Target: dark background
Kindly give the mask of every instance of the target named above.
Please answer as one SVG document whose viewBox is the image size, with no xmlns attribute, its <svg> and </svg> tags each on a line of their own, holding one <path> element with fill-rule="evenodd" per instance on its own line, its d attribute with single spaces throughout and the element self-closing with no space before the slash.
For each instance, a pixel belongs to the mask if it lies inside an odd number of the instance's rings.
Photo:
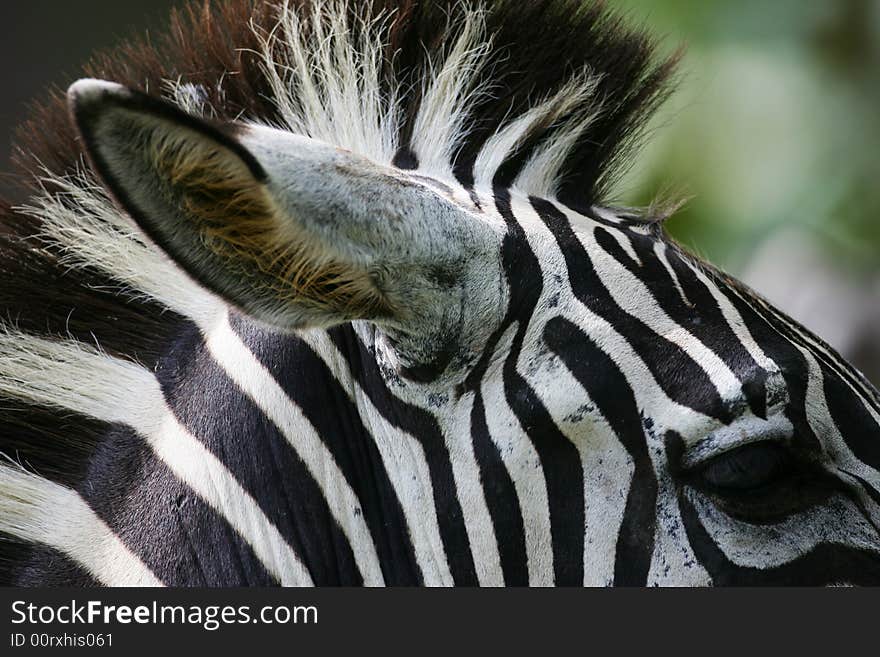
<svg viewBox="0 0 880 657">
<path fill-rule="evenodd" d="M 880 383 L 880 0 L 610 0 L 606 3 L 659 36 L 665 49 L 687 43 L 680 89 L 655 119 L 652 140 L 618 190 L 620 202 L 646 204 L 659 190 L 676 189 L 694 198 L 668 225 L 672 234 L 696 252 L 741 278 L 819 334 L 862 369 L 875 384 Z M 65 88 L 94 49 L 109 48 L 127 35 L 160 29 L 174 0 L 0 0 L 0 195 L 7 189 L 12 128 L 27 116 L 27 101 L 42 96 L 50 83 Z"/>
<path fill-rule="evenodd" d="M 7 648 L 12 633 L 84 634 L 90 632 L 113 633 L 113 649 L 73 650 L 73 654 L 124 655 L 259 655 L 263 654 L 302 655 L 380 654 L 384 657 L 486 654 L 490 655 L 599 654 L 654 654 L 663 649 L 682 657 L 711 653 L 715 657 L 770 654 L 791 655 L 834 654 L 841 651 L 842 636 L 851 652 L 870 655 L 875 644 L 876 592 L 870 589 L 798 589 L 743 588 L 714 592 L 710 589 L 485 589 L 362 589 L 325 587 L 313 589 L 116 589 L 90 592 L 65 589 L 0 589 L 0 643 L 4 654 L 68 654 L 70 650 Z M 18 599 L 40 606 L 69 605 L 72 597 L 83 606 L 91 599 L 110 605 L 190 605 L 250 606 L 254 612 L 264 605 L 315 605 L 318 609 L 318 624 L 227 625 L 211 632 L 194 625 L 13 624 L 12 603 Z"/>
<path fill-rule="evenodd" d="M 47 87 L 53 84 L 63 88 L 79 76 L 78 71 L 94 50 L 111 47 L 126 36 L 160 28 L 166 19 L 171 7 L 181 4 L 170 0 L 0 0 L 0 148 L 0 171 L 7 172 L 14 127 L 27 117 L 27 104 L 33 100 L 45 96 Z M 0 194 L 8 189 L 8 182 L 0 178 Z"/>
</svg>

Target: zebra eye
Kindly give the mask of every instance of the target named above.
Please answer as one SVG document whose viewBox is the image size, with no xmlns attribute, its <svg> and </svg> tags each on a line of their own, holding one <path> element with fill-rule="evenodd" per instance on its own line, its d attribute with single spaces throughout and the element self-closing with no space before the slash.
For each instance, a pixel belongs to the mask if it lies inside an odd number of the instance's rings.
<svg viewBox="0 0 880 657">
<path fill-rule="evenodd" d="M 757 524 L 777 522 L 793 514 L 802 512 L 825 501 L 833 491 L 815 462 L 786 445 L 768 440 L 740 447 L 709 459 L 688 474 L 688 483 L 708 495 L 722 511 L 735 518 Z"/>
<path fill-rule="evenodd" d="M 703 465 L 699 473 L 703 481 L 717 491 L 743 491 L 757 489 L 790 475 L 794 465 L 792 456 L 786 448 L 774 443 L 755 443 L 731 451 L 714 458 Z"/>
</svg>

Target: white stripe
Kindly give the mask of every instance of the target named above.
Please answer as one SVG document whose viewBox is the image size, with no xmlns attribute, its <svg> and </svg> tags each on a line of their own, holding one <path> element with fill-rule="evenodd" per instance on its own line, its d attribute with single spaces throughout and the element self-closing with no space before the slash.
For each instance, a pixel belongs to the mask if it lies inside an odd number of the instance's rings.
<svg viewBox="0 0 880 657">
<path fill-rule="evenodd" d="M 596 243 L 592 231 L 576 233 L 587 252 L 593 259 L 595 272 L 616 303 L 627 313 L 640 320 L 657 335 L 679 346 L 707 375 L 721 397 L 726 400 L 738 399 L 741 395 L 741 382 L 723 360 L 687 329 L 670 318 L 657 302 L 655 297 L 640 279 L 634 275 Z"/>
<path fill-rule="evenodd" d="M 876 400 L 876 391 L 868 389 L 863 381 L 851 371 L 851 366 L 842 360 L 839 355 L 833 353 L 791 320 L 775 308 L 769 306 L 768 311 L 780 322 L 786 325 L 791 331 L 799 336 L 808 346 L 811 350 L 824 356 L 826 360 L 836 364 L 847 376 L 838 376 L 839 380 L 855 395 L 860 398 L 860 402 L 878 425 L 880 425 L 880 415 L 872 403 L 867 400 Z M 835 367 L 829 367 L 833 372 Z M 856 381 L 854 385 L 850 380 Z M 798 346 L 800 350 L 804 348 Z"/>
<path fill-rule="evenodd" d="M 622 230 L 618 230 L 613 228 L 602 226 L 597 226 L 594 220 L 584 217 L 576 213 L 571 213 L 568 218 L 572 222 L 573 227 L 579 223 L 587 231 L 591 233 L 595 228 L 600 227 L 605 230 L 606 234 L 616 241 L 623 251 L 634 261 L 639 265 L 643 265 L 642 261 L 635 249 L 627 234 Z M 585 220 L 590 223 L 579 222 L 578 219 Z"/>
<path fill-rule="evenodd" d="M 0 466 L 0 531 L 25 541 L 47 545 L 63 553 L 78 564 L 103 585 L 141 587 L 164 585 L 137 556 L 133 554 L 77 493 L 70 489 L 35 475 L 10 467 Z"/>
<path fill-rule="evenodd" d="M 445 444 L 450 457 L 458 496 L 479 584 L 486 587 L 498 587 L 504 585 L 498 542 L 487 503 L 473 446 L 470 421 L 474 396 L 469 394 L 454 409 L 442 424 Z"/>
<path fill-rule="evenodd" d="M 481 586 L 502 586 L 504 582 L 497 541 L 484 493 L 470 435 L 470 411 L 474 396 L 469 396 L 450 413 L 437 417 L 437 408 L 430 408 L 416 398 L 400 401 L 414 405 L 438 419 L 438 425 L 443 431 L 445 447 L 450 458 L 457 494 L 461 507 L 478 581 Z M 351 374 L 349 363 L 344 355 L 323 331 L 304 331 L 298 335 L 312 347 L 357 405 L 363 425 L 370 428 L 376 417 L 380 420 L 382 432 L 392 431 Z M 414 515 L 416 527 L 426 521 L 432 525 L 428 530 L 429 534 L 439 536 L 439 527 L 435 528 L 436 512 L 432 496 L 421 496 L 417 499 L 425 505 L 408 510 L 414 501 L 397 492 L 408 518 Z M 415 443 L 417 451 L 408 450 L 410 454 L 423 461 L 424 453 L 420 443 Z M 393 429 L 395 441 L 387 447 L 399 449 L 400 430 Z M 408 476 L 413 467 L 403 466 L 401 472 Z M 369 343 L 371 331 L 360 337 Z M 420 472 L 427 466 L 423 463 L 414 467 Z M 387 393 L 399 399 L 392 389 Z M 408 433 L 402 433 L 404 437 L 414 440 Z M 425 484 L 431 490 L 430 479 Z M 448 566 L 444 565 L 444 572 L 448 574 Z M 423 551 L 417 548 L 417 557 Z M 425 573 L 431 571 L 422 566 Z"/>
<path fill-rule="evenodd" d="M 383 466 L 391 482 L 402 508 L 417 560 L 427 586 L 452 586 L 454 582 L 449 567 L 440 533 L 433 487 L 423 447 L 415 437 L 390 425 L 375 408 L 364 394 L 355 401 L 363 416 L 372 418 L 371 433 L 382 458 Z"/>
<path fill-rule="evenodd" d="M 348 362 L 323 331 L 304 331 L 299 335 L 322 360 L 357 408 L 362 422 L 370 434 L 363 438 L 373 440 L 381 456 L 384 469 L 390 480 L 402 508 L 413 545 L 417 562 L 428 586 L 450 586 L 454 584 L 445 554 L 440 532 L 429 469 L 422 444 L 413 436 L 390 425 L 359 387 L 351 373 Z"/>
<path fill-rule="evenodd" d="M 779 372 L 779 367 L 763 350 L 752 335 L 740 313 L 726 295 L 695 265 L 690 262 L 685 258 L 681 259 L 710 292 L 716 301 L 727 323 L 740 342 L 754 360 L 764 369 L 771 372 Z"/>
<path fill-rule="evenodd" d="M 496 376 L 486 377 L 482 384 L 482 390 L 486 411 L 485 415 L 489 433 L 513 482 L 519 502 L 524 527 L 529 586 L 552 586 L 554 582 L 554 561 L 549 502 L 546 481 L 539 456 L 531 440 L 526 434 L 513 411 L 509 408 L 504 388 L 503 376 L 498 371 Z"/>
<path fill-rule="evenodd" d="M 524 210 L 518 206 L 515 214 L 520 221 L 528 221 L 526 233 L 534 251 L 545 254 L 541 262 L 543 268 L 549 271 L 553 266 L 553 273 L 562 279 L 553 285 L 556 290 L 566 290 L 569 296 L 559 301 L 560 315 L 580 328 L 614 362 L 626 379 L 635 396 L 638 408 L 653 419 L 659 431 L 674 430 L 686 440 L 704 436 L 723 425 L 720 421 L 681 404 L 668 397 L 644 362 L 629 343 L 607 320 L 596 314 L 572 295 L 572 288 L 564 258 L 549 230 L 535 214 L 530 205 Z M 535 244 L 532 240 L 540 240 L 540 244 Z"/>
<path fill-rule="evenodd" d="M 850 449 L 840 427 L 836 424 L 828 406 L 824 388 L 824 375 L 818 362 L 810 352 L 799 345 L 795 345 L 805 358 L 808 369 L 808 375 L 805 410 L 808 424 L 831 457 L 835 465 L 859 476 L 880 492 L 880 471 L 858 459 Z"/>
<path fill-rule="evenodd" d="M 836 493 L 822 504 L 807 508 L 774 524 L 756 524 L 733 519 L 699 493 L 690 488 L 687 493 L 697 509 L 699 520 L 717 547 L 732 563 L 742 567 L 765 569 L 777 568 L 806 555 L 821 545 L 842 545 L 880 555 L 877 545 L 877 529 L 866 521 L 857 504 L 842 493 Z"/>
<path fill-rule="evenodd" d="M 584 586 L 608 586 L 613 584 L 616 546 L 634 470 L 633 459 L 579 381 L 562 365 L 552 372 L 552 385 L 535 386 L 535 389 L 560 431 L 576 445 L 580 455 L 584 476 Z M 559 395 L 558 390 L 566 390 L 566 395 Z M 584 406 L 591 409 L 587 412 L 583 411 Z"/>
<path fill-rule="evenodd" d="M 610 428 L 592 426 L 588 429 L 581 424 L 567 419 L 578 414 L 578 408 L 591 404 L 590 396 L 564 365 L 552 358 L 546 365 L 553 369 L 541 371 L 540 376 L 530 373 L 529 355 L 521 353 L 517 370 L 539 397 L 559 430 L 578 450 L 583 471 L 584 537 L 583 558 L 585 585 L 605 586 L 613 583 L 614 556 L 618 530 L 622 521 L 626 492 L 620 492 L 620 482 L 631 482 L 632 460 Z M 544 287 L 537 307 L 545 303 L 548 295 L 560 293 L 560 288 L 568 291 L 567 297 L 559 301 L 560 308 L 574 301 L 570 288 L 566 263 L 560 252 L 542 259 L 540 264 Z M 531 236 L 533 230 L 540 230 L 549 245 L 556 243 L 530 204 L 516 204 L 515 217 L 532 228 L 525 232 Z M 531 324 L 524 341 L 528 344 L 540 344 L 543 340 L 543 332 L 547 318 L 540 313 Z M 583 415 L 583 422 L 605 423 L 600 412 L 595 409 Z M 546 527 L 541 527 L 549 536 L 550 530 L 548 509 Z M 539 254 L 541 245 L 532 243 L 532 248 Z M 552 570 L 552 544 L 550 549 L 550 566 Z M 549 576 L 551 584 L 555 576 L 552 571 Z M 566 390 L 567 394 L 559 395 L 558 390 Z"/>
<path fill-rule="evenodd" d="M 597 99 L 594 103 L 586 106 L 574 117 L 567 119 L 557 132 L 541 143 L 521 169 L 512 186 L 513 189 L 522 193 L 549 200 L 554 199 L 559 190 L 568 158 L 602 110 L 601 99 Z M 597 79 L 584 78 L 584 91 L 588 94 L 594 94 Z"/>
<path fill-rule="evenodd" d="M 283 586 L 311 586 L 313 582 L 308 571 L 274 524 L 265 514 L 258 504 L 219 460 L 181 425 L 167 408 L 163 421 L 153 428 L 142 427 L 138 429 L 158 457 L 173 471 L 175 475 L 224 518 L 237 533 L 241 535 L 270 574 Z"/>
<path fill-rule="evenodd" d="M 657 258 L 663 265 L 674 284 L 684 304 L 688 307 L 693 308 L 694 304 L 687 296 L 684 290 L 677 273 L 672 266 L 667 256 L 668 245 L 664 242 L 659 240 L 654 243 L 653 249 Z M 613 233 L 619 231 L 609 231 Z"/>
<path fill-rule="evenodd" d="M 767 381 L 767 415 L 769 416 L 782 412 L 789 399 L 787 387 L 779 366 L 774 360 L 767 355 L 752 335 L 741 315 L 726 294 L 721 291 L 718 286 L 711 281 L 701 269 L 686 258 L 681 259 L 710 292 L 718 305 L 726 322 L 738 340 L 757 364 L 770 374 Z"/>
<path fill-rule="evenodd" d="M 107 356 L 76 342 L 47 340 L 11 331 L 0 331 L 0 392 L 54 407 L 67 408 L 107 422 L 125 424 L 134 428 L 166 465 L 224 518 L 247 542 L 270 573 L 284 585 L 307 585 L 312 582 L 308 572 L 273 524 L 222 463 L 180 425 L 166 404 L 158 380 L 148 370 L 129 362 Z"/>
<path fill-rule="evenodd" d="M 712 579 L 697 557 L 692 546 L 688 540 L 678 501 L 680 482 L 674 481 L 669 472 L 665 445 L 659 443 L 656 449 L 649 449 L 657 478 L 657 484 L 655 542 L 648 574 L 646 581 L 646 586 L 706 586 Z"/>
<path fill-rule="evenodd" d="M 538 452 L 513 410 L 509 408 L 502 372 L 496 371 L 484 379 L 483 388 L 489 432 L 514 483 L 521 507 L 524 524 L 530 586 L 551 586 L 555 581 L 553 542 L 550 515 L 549 497 L 545 475 Z M 551 303 L 550 297 L 568 289 L 562 282 L 566 273 L 564 259 L 560 256 L 543 258 L 540 264 L 543 283 L 537 307 L 545 307 Z M 534 253 L 545 253 L 544 244 L 536 244 L 533 240 L 538 233 L 542 233 L 545 241 L 552 243 L 552 238 L 531 204 L 517 199 L 512 204 L 511 210 L 515 218 L 523 227 Z M 535 392 L 546 387 L 556 388 L 556 383 L 532 374 L 530 349 L 521 350 L 516 365 L 517 372 Z M 542 313 L 535 313 L 529 320 L 523 338 L 523 345 L 536 345 L 541 343 L 546 320 Z M 506 351 L 505 345 L 517 327 L 514 323 L 500 341 L 498 349 Z M 578 442 L 574 440 L 573 446 L 579 450 Z M 566 302 L 560 299 L 560 308 Z"/>
<path fill-rule="evenodd" d="M 211 329 L 203 329 L 206 335 L 205 342 L 208 351 L 225 372 L 278 428 L 300 457 L 319 487 L 335 519 L 351 545 L 356 563 L 367 586 L 382 586 L 384 581 L 375 545 L 363 516 L 360 502 L 318 433 L 299 408 L 287 395 L 269 371 L 256 358 L 229 325 L 228 316 L 224 315 Z"/>
<path fill-rule="evenodd" d="M 774 307 L 768 305 L 759 298 L 745 298 L 741 292 L 733 288 L 728 288 L 742 301 L 751 307 L 760 318 L 767 323 L 769 329 L 779 334 L 781 339 L 791 344 L 804 354 L 809 353 L 809 358 L 818 366 L 818 362 L 810 351 L 811 349 L 825 356 L 831 361 L 837 363 L 840 368 L 847 372 L 846 362 L 842 360 L 840 356 L 832 353 L 820 345 L 800 327 Z M 855 377 L 857 381 L 857 387 L 850 383 L 846 377 L 838 376 L 839 380 L 855 395 L 859 398 L 859 401 L 878 426 L 880 426 L 880 415 L 868 399 L 873 399 L 873 391 L 865 389 L 861 382 Z M 808 348 L 803 347 L 781 333 L 767 320 L 762 316 L 766 314 L 771 315 L 773 319 L 784 325 L 806 343 Z M 755 308 L 755 303 L 760 304 L 760 308 Z"/>
</svg>

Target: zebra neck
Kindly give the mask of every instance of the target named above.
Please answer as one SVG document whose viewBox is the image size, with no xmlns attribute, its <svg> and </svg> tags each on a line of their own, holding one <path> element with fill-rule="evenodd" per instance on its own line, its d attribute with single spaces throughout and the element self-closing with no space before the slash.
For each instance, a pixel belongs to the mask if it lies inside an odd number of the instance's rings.
<svg viewBox="0 0 880 657">
<path fill-rule="evenodd" d="M 315 583 L 416 583 L 422 580 L 392 476 L 385 464 L 390 458 L 399 462 L 400 441 L 395 440 L 399 425 L 413 427 L 417 420 L 407 415 L 406 408 L 394 403 L 372 359 L 350 326 L 303 337 L 274 333 L 240 317 L 232 316 L 209 332 L 192 327 L 181 335 L 155 369 L 170 411 L 185 430 L 206 447 L 242 487 L 296 555 Z M 204 531 L 217 522 L 203 503 L 184 492 L 190 502 L 188 513 L 175 504 L 181 522 L 195 523 Z M 178 527 L 168 531 L 169 536 L 189 534 Z M 227 538 L 228 549 L 240 552 L 241 548 Z M 248 544 L 245 529 L 238 531 Z"/>
</svg>

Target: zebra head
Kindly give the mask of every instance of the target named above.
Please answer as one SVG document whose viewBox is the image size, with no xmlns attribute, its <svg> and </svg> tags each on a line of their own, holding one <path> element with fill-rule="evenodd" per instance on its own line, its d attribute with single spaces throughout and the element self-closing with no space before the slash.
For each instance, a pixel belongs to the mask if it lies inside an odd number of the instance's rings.
<svg viewBox="0 0 880 657">
<path fill-rule="evenodd" d="M 22 351 L 5 371 L 4 393 L 89 416 L 113 426 L 92 458 L 86 490 L 69 491 L 4 468 L 0 483 L 64 502 L 111 547 L 109 556 L 84 554 L 78 542 L 52 536 L 41 510 L 14 510 L 33 525 L 18 530 L 0 505 L 0 530 L 51 546 L 103 583 L 209 582 L 501 584 L 880 584 L 880 399 L 869 383 L 827 345 L 741 284 L 686 252 L 665 233 L 661 219 L 601 201 L 604 176 L 640 109 L 651 108 L 667 70 L 641 61 L 628 89 L 603 86 L 618 71 L 601 56 L 548 91 L 513 114 L 518 91 L 486 134 L 466 122 L 468 105 L 485 105 L 490 81 L 469 81 L 493 53 L 482 9 L 443 29 L 456 38 L 433 67 L 405 131 L 396 101 L 375 92 L 373 24 L 364 22 L 352 37 L 341 6 L 319 4 L 313 15 L 317 61 L 298 38 L 303 19 L 285 6 L 280 20 L 286 51 L 266 40 L 263 66 L 283 122 L 222 116 L 204 88 L 178 81 L 164 99 L 112 82 L 82 79 L 67 91 L 73 122 L 100 183 L 59 178 L 27 212 L 49 225 L 51 235 L 83 261 L 183 318 L 152 369 L 82 346 L 15 334 Z M 200 580 L 179 556 L 184 547 L 200 554 Z M 627 34 L 619 52 L 643 52 Z M 592 33 L 602 10 L 581 19 Z M 296 70 L 296 85 L 271 68 Z"/>
</svg>

